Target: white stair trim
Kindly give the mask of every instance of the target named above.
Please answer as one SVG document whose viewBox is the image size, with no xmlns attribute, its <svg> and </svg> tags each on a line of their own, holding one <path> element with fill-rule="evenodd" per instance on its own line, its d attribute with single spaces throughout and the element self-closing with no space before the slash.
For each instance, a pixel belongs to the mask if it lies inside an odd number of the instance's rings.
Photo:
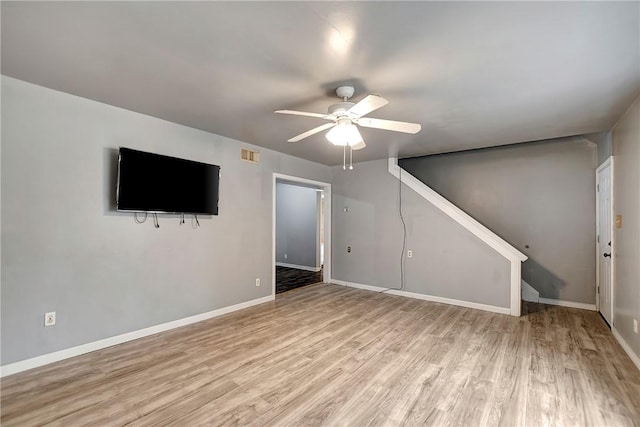
<svg viewBox="0 0 640 427">
<path fill-rule="evenodd" d="M 522 299 L 523 301 L 534 302 L 538 303 L 539 301 L 539 292 L 530 285 L 525 281 L 521 279 L 522 291 L 521 289 L 522 295 Z"/>
<path fill-rule="evenodd" d="M 397 157 L 389 157 L 388 162 L 388 171 L 399 180 L 454 220 L 510 261 L 511 266 L 510 281 L 510 315 L 515 316 L 520 316 L 521 310 L 521 262 L 527 261 L 528 257 L 449 201 L 405 170 L 400 170 Z"/>
</svg>

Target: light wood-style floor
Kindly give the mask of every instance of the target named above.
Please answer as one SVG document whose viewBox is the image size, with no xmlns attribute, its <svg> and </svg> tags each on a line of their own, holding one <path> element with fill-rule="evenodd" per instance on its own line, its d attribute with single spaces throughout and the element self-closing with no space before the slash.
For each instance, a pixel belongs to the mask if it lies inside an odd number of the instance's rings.
<svg viewBox="0 0 640 427">
<path fill-rule="evenodd" d="M 528 303 L 521 318 L 330 285 L 319 284 L 284 293 L 273 302 L 2 379 L 2 425 L 170 425 L 280 425 L 284 426 L 343 425 L 481 425 L 535 426 L 550 425 L 640 425 L 640 373 L 623 351 L 597 313 Z"/>
</svg>

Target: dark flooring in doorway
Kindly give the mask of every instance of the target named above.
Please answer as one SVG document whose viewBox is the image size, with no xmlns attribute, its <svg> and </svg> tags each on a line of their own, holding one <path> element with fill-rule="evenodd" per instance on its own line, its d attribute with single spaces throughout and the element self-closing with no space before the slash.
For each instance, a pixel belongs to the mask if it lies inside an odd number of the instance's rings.
<svg viewBox="0 0 640 427">
<path fill-rule="evenodd" d="M 309 271 L 286 267 L 276 266 L 276 294 L 284 292 L 315 283 L 322 282 L 322 268 L 320 271 L 316 272 Z"/>
</svg>

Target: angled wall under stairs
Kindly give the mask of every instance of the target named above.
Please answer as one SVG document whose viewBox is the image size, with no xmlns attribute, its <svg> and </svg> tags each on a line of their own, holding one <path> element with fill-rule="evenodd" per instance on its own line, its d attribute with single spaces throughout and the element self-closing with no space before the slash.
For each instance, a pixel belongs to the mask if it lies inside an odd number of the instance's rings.
<svg viewBox="0 0 640 427">
<path fill-rule="evenodd" d="M 524 253 L 530 258 L 522 264 L 522 278 L 538 291 L 541 301 L 579 306 L 593 309 L 595 302 L 595 170 L 597 166 L 597 149 L 595 144 L 581 137 L 572 137 L 553 140 L 400 160 L 399 165 Z"/>
<path fill-rule="evenodd" d="M 332 192 L 333 267 L 331 279 L 333 283 L 413 298 L 421 299 L 520 316 L 520 264 L 527 257 L 463 213 L 452 214 L 456 206 L 442 208 L 449 203 L 436 203 L 424 195 L 425 185 L 398 168 L 396 159 L 357 163 L 351 171 L 337 167 L 333 169 Z"/>
</svg>

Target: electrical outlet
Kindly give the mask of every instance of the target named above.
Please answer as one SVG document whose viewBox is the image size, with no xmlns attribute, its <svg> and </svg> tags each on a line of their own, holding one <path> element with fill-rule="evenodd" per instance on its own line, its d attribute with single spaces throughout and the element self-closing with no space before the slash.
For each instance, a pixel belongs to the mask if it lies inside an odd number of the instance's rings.
<svg viewBox="0 0 640 427">
<path fill-rule="evenodd" d="M 284 259 L 287 259 L 288 258 L 288 254 L 285 253 L 284 255 Z"/>
<path fill-rule="evenodd" d="M 56 312 L 49 312 L 44 314 L 44 325 L 45 327 L 54 326 L 56 322 Z"/>
<path fill-rule="evenodd" d="M 413 254 L 411 250 L 408 250 L 407 252 L 407 256 L 408 258 L 412 258 Z"/>
<path fill-rule="evenodd" d="M 638 334 L 638 323 L 637 319 L 633 319 L 633 329 L 634 333 Z"/>
<path fill-rule="evenodd" d="M 255 281 L 255 286 L 257 287 L 261 286 L 260 279 L 261 278 L 256 278 Z"/>
</svg>

